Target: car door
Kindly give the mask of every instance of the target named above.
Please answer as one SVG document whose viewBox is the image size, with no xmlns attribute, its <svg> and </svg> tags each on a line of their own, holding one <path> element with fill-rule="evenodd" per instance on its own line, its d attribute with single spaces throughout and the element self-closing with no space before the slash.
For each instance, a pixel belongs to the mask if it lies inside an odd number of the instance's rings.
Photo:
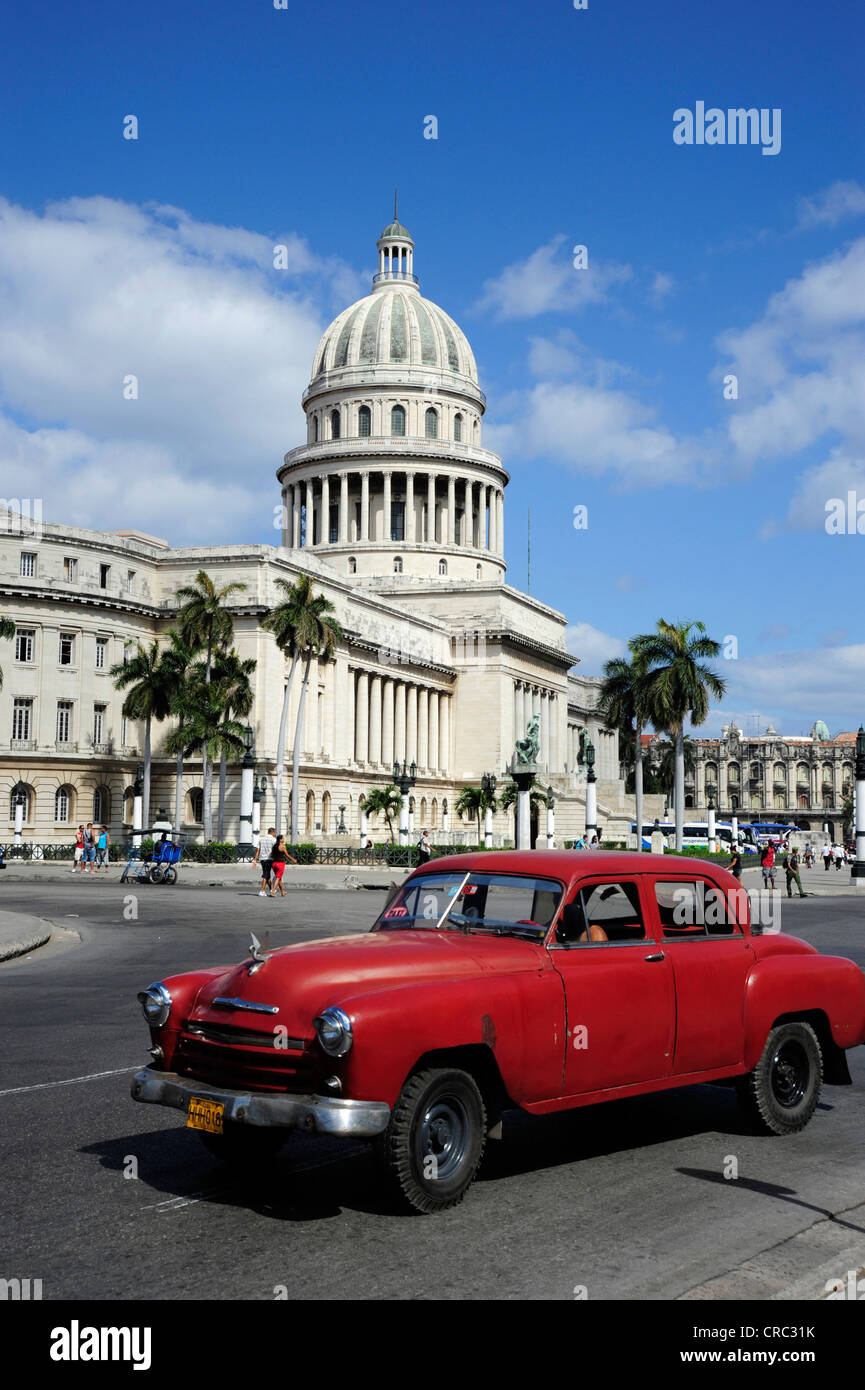
<svg viewBox="0 0 865 1390">
<path fill-rule="evenodd" d="M 569 1096 L 663 1078 L 670 1073 L 674 1035 L 674 1004 L 671 968 L 665 953 L 652 935 L 640 874 L 622 880 L 613 875 L 588 877 L 578 883 L 562 911 L 549 951 L 564 984 L 567 1022 L 562 1095 Z"/>
<path fill-rule="evenodd" d="M 676 1012 L 676 1040 L 672 1074 L 682 1075 L 741 1063 L 744 1049 L 744 994 L 746 978 L 754 962 L 754 952 L 741 924 L 747 919 L 744 904 L 700 873 L 678 874 L 673 870 L 647 879 L 648 894 L 662 948 L 672 964 Z M 745 896 L 745 889 L 737 888 L 736 894 Z"/>
</svg>

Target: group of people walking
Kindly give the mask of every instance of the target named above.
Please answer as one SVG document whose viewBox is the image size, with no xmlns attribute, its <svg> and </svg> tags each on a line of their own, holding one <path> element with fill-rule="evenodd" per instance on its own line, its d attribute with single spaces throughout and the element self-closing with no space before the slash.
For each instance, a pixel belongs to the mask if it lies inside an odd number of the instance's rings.
<svg viewBox="0 0 865 1390">
<path fill-rule="evenodd" d="M 260 834 L 252 864 L 261 868 L 261 887 L 258 896 L 275 898 L 277 887 L 282 898 L 286 896 L 282 880 L 287 862 L 298 863 L 288 852 L 285 846 L 285 836 L 276 832 L 272 826 L 267 832 Z"/>
<path fill-rule="evenodd" d="M 91 822 L 86 825 L 79 825 L 76 835 L 72 872 L 89 873 L 98 873 L 101 867 L 107 875 L 109 869 L 109 856 L 110 834 L 106 825 L 94 827 Z"/>
</svg>

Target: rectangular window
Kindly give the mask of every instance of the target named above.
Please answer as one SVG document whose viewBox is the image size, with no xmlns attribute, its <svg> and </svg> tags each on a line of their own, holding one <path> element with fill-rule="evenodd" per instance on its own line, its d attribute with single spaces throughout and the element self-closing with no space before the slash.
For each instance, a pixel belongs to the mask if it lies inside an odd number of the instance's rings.
<svg viewBox="0 0 865 1390">
<path fill-rule="evenodd" d="M 95 704 L 94 709 L 93 738 L 94 744 L 98 745 L 104 743 L 104 734 L 105 718 L 107 707 L 105 704 Z"/>
<path fill-rule="evenodd" d="M 100 670 L 105 670 L 107 663 L 108 639 L 103 637 L 97 637 L 96 642 L 95 669 Z"/>
<path fill-rule="evenodd" d="M 338 522 L 339 512 L 338 505 L 332 504 L 329 508 L 329 542 L 335 543 L 339 540 L 338 529 Z"/>
<path fill-rule="evenodd" d="M 100 564 L 99 569 L 100 581 L 100 587 L 104 589 L 108 587 L 108 582 L 110 571 L 110 565 L 106 564 Z"/>
<path fill-rule="evenodd" d="M 24 577 L 35 577 L 36 573 L 36 561 L 37 557 L 35 552 L 21 552 L 20 563 L 20 574 Z"/>
<path fill-rule="evenodd" d="M 557 930 L 557 939 L 567 944 L 594 945 L 638 941 L 643 941 L 645 937 L 637 886 L 633 883 L 602 883 L 587 886 L 564 908 L 561 927 Z"/>
<path fill-rule="evenodd" d="M 33 661 L 34 655 L 35 629 L 16 629 L 15 661 L 29 663 Z"/>
<path fill-rule="evenodd" d="M 29 699 L 15 698 L 13 705 L 13 718 L 12 737 L 13 741 L 29 741 L 31 734 L 31 721 L 33 701 Z"/>
<path fill-rule="evenodd" d="M 67 633 L 61 633 L 59 640 L 59 664 L 66 666 L 70 666 L 74 664 L 75 639 L 73 634 Z"/>
<path fill-rule="evenodd" d="M 59 701 L 57 707 L 57 722 L 56 741 L 59 743 L 67 743 L 70 739 L 72 710 L 72 701 Z"/>
<path fill-rule="evenodd" d="M 401 542 L 405 540 L 405 502 L 399 500 L 391 502 L 391 540 Z"/>
<path fill-rule="evenodd" d="M 68 582 L 73 582 L 77 581 L 78 563 L 77 558 L 69 557 L 64 557 L 63 566 L 64 580 Z"/>
<path fill-rule="evenodd" d="M 133 591 L 133 586 L 136 572 L 132 570 L 127 571 L 126 590 L 127 594 L 131 594 Z"/>
<path fill-rule="evenodd" d="M 704 879 L 695 881 L 657 882 L 655 888 L 658 910 L 665 938 L 672 940 L 687 938 L 731 935 L 738 931 L 734 912 L 728 908 L 726 897 L 713 885 Z"/>
</svg>

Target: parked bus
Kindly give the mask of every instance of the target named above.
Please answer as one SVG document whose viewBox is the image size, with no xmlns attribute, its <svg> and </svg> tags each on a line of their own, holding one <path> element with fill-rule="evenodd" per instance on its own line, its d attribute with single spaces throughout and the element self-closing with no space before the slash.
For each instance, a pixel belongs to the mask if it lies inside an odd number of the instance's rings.
<svg viewBox="0 0 865 1390">
<path fill-rule="evenodd" d="M 683 824 L 683 847 L 709 848 L 708 821 L 690 821 Z M 675 836 L 676 830 L 674 821 L 665 820 L 656 822 L 643 822 L 643 848 L 651 849 L 651 835 L 657 831 L 665 837 L 665 843 L 675 845 Z M 716 822 L 715 830 L 716 848 L 720 851 L 732 852 L 732 827 L 730 823 Z M 743 834 L 743 828 L 739 827 L 738 843 L 740 852 L 752 853 L 756 852 L 755 847 L 748 844 Z M 636 822 L 632 822 L 630 827 L 632 835 L 636 833 Z"/>
<path fill-rule="evenodd" d="M 765 845 L 772 841 L 785 841 L 791 833 L 797 831 L 798 827 L 789 823 L 780 823 L 759 822 L 751 824 L 751 828 L 758 838 L 760 845 Z"/>
</svg>

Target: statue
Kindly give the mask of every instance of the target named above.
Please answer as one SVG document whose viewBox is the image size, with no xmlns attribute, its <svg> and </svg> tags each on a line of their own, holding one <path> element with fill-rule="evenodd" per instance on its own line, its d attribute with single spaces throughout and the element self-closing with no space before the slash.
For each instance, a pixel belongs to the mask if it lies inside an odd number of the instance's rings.
<svg viewBox="0 0 865 1390">
<path fill-rule="evenodd" d="M 539 727 L 540 717 L 537 713 L 530 718 L 527 726 L 525 738 L 516 740 L 513 764 L 514 767 L 527 766 L 532 766 L 536 764 L 539 751 Z"/>
</svg>

